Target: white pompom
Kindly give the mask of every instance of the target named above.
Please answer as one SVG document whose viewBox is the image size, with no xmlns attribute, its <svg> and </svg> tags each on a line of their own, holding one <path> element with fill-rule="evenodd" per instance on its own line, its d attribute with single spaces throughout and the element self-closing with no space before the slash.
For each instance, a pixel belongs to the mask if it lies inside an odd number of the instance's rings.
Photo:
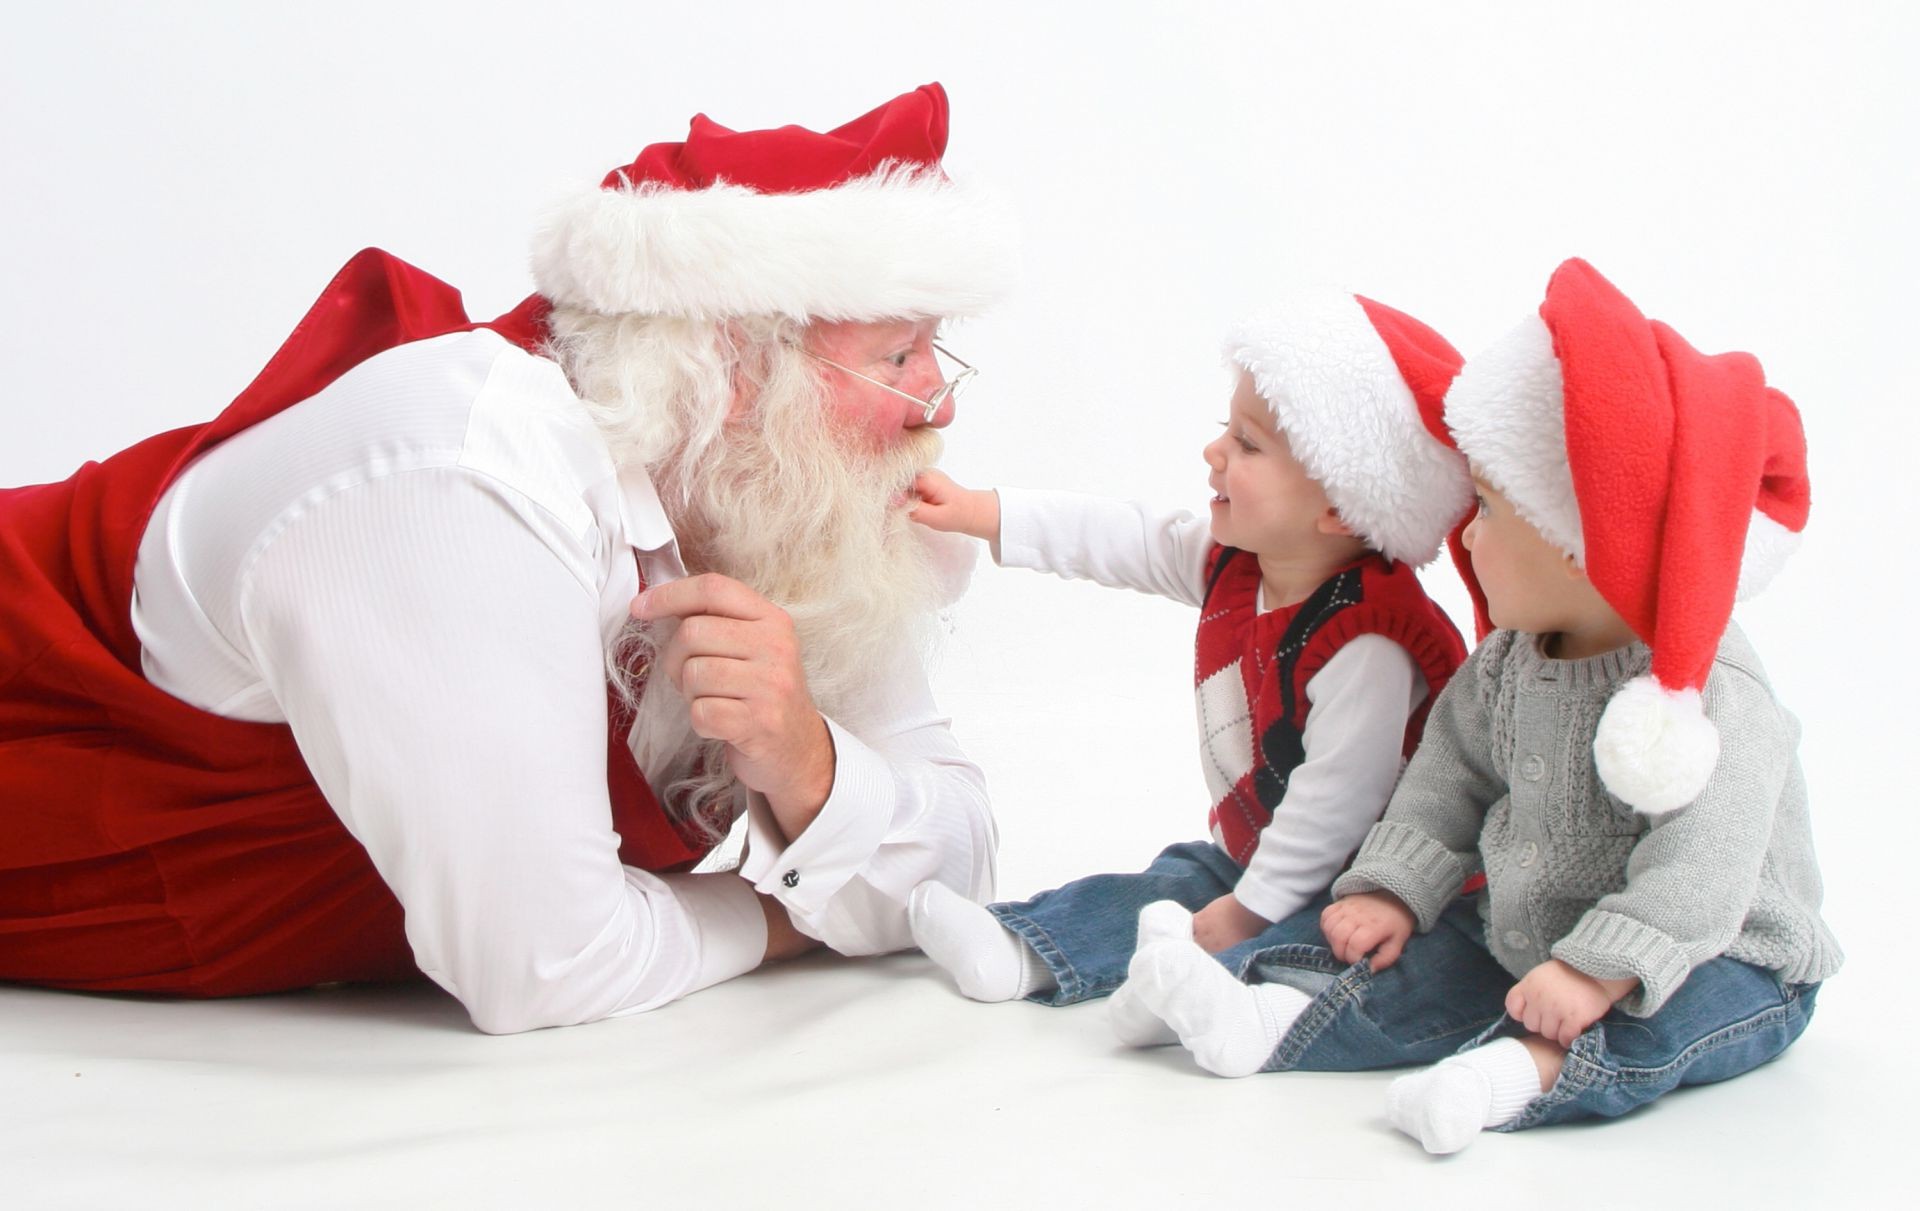
<svg viewBox="0 0 1920 1211">
<path fill-rule="evenodd" d="M 1606 789 L 1639 812 L 1650 814 L 1672 811 L 1690 803 L 1703 791 L 1717 764 L 1719 745 L 1718 731 L 1704 713 L 1699 690 L 1666 691 L 1650 675 L 1632 679 L 1615 694 L 1604 711 L 1594 738 L 1596 768 Z"/>
</svg>

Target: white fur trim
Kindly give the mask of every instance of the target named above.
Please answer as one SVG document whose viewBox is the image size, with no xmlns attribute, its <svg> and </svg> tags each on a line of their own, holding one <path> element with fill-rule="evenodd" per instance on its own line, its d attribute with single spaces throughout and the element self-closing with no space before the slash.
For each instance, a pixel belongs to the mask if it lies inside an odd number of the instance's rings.
<svg viewBox="0 0 1920 1211">
<path fill-rule="evenodd" d="M 578 190 L 554 206 L 532 244 L 532 270 L 538 290 L 556 304 L 608 314 L 661 314 L 708 320 L 742 315 L 781 314 L 795 318 L 863 321 L 978 314 L 1006 291 L 1017 271 L 1016 233 L 1010 206 L 997 194 L 956 185 L 935 172 L 896 167 L 833 188 L 792 194 L 764 194 L 726 183 L 695 191 L 654 187 Z"/>
<path fill-rule="evenodd" d="M 1797 548 L 1802 537 L 1799 532 L 1789 530 L 1759 510 L 1752 513 L 1743 551 L 1736 591 L 1736 600 L 1743 601 L 1762 592 Z"/>
<path fill-rule="evenodd" d="M 1597 771 L 1606 789 L 1639 812 L 1653 814 L 1672 811 L 1691 803 L 1705 788 L 1719 759 L 1718 731 L 1704 713 L 1699 690 L 1668 691 L 1647 675 L 1628 681 L 1608 702 L 1596 731 L 1593 748 Z"/>
<path fill-rule="evenodd" d="M 1458 445 L 1483 478 L 1510 501 L 1518 514 L 1558 548 L 1584 566 L 1584 542 L 1566 448 L 1562 373 L 1546 323 L 1535 313 L 1467 362 L 1447 394 L 1444 418 Z"/>
<path fill-rule="evenodd" d="M 1464 460 L 1430 434 L 1391 354 L 1358 301 L 1348 292 L 1318 290 L 1295 293 L 1277 306 L 1238 325 L 1229 335 L 1225 353 L 1232 364 L 1248 371 L 1299 461 L 1322 487 L 1343 520 L 1372 547 L 1390 558 L 1418 566 L 1430 562 L 1472 498 Z"/>
</svg>

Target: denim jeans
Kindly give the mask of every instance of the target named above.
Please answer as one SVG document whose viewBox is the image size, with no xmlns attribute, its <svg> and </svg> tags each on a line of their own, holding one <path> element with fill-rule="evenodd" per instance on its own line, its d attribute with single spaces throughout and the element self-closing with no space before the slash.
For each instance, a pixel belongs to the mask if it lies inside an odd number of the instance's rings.
<svg viewBox="0 0 1920 1211">
<path fill-rule="evenodd" d="M 1047 964 L 1058 986 L 1026 998 L 1035 1003 L 1058 1006 L 1109 995 L 1125 980 L 1136 941 L 1138 911 L 1149 903 L 1171 899 L 1195 912 L 1233 889 L 1244 870 L 1208 841 L 1170 845 L 1141 873 L 1091 875 L 1022 901 L 988 905 L 1004 926 L 1017 935 Z M 1269 928 L 1266 932 L 1215 957 L 1239 976 L 1251 955 L 1301 942 L 1319 941 L 1318 916 L 1324 897 L 1309 909 Z"/>
<path fill-rule="evenodd" d="M 1504 997 L 1517 980 L 1489 954 L 1474 899 L 1462 898 L 1449 908 L 1431 933 L 1413 936 L 1397 963 L 1377 974 L 1365 963 L 1340 965 L 1323 944 L 1289 944 L 1252 954 L 1244 977 L 1252 982 L 1282 982 L 1315 996 L 1263 1069 L 1341 1071 L 1431 1063 L 1499 1037 L 1520 1037 L 1526 1030 L 1504 1013 Z M 1577 1119 L 1622 1115 L 1682 1085 L 1703 1084 L 1735 1077 L 1778 1056 L 1805 1030 L 1819 986 L 1784 984 L 1773 972 L 1721 956 L 1698 966 L 1659 1010 L 1644 1019 L 1613 1010 L 1575 1040 L 1557 1082 L 1500 1130 L 1516 1130 Z"/>
</svg>

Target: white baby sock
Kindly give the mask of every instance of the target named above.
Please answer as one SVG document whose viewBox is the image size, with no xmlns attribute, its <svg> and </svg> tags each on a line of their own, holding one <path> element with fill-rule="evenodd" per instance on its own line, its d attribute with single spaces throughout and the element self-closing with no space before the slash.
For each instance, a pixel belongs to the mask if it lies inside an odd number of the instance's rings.
<svg viewBox="0 0 1920 1211">
<path fill-rule="evenodd" d="M 1140 999 L 1137 985 L 1129 982 L 1121 985 L 1109 999 L 1109 1023 L 1117 1039 L 1124 1045 L 1143 1048 L 1170 1045 L 1180 1041 L 1178 1035 Z M 1159 901 L 1144 907 L 1139 918 L 1136 951 L 1156 941 L 1191 939 L 1191 916 L 1173 901 Z"/>
<path fill-rule="evenodd" d="M 1420 1141 L 1427 1152 L 1438 1155 L 1454 1153 L 1466 1147 L 1483 1130 L 1510 1122 L 1526 1105 L 1541 1094 L 1539 1071 L 1526 1047 L 1516 1038 L 1503 1038 L 1392 1081 L 1387 1094 L 1387 1113 L 1395 1128 Z"/>
<path fill-rule="evenodd" d="M 1109 999 L 1108 1011 L 1109 1023 L 1116 1038 L 1126 1046 L 1144 1048 L 1170 1045 L 1180 1041 L 1178 1035 L 1168 1026 L 1140 999 L 1135 984 L 1128 982 L 1122 984 Z"/>
<path fill-rule="evenodd" d="M 1246 985 L 1233 978 L 1217 960 L 1192 941 L 1192 915 L 1175 903 L 1162 901 L 1142 909 L 1138 948 L 1129 966 L 1129 979 L 1116 996 L 1127 993 L 1129 1017 L 1137 1008 L 1159 1019 L 1193 1055 L 1197 1064 L 1218 1075 L 1236 1078 L 1259 1071 L 1312 997 L 1281 984 Z"/>
<path fill-rule="evenodd" d="M 1017 999 L 1056 985 L 1049 969 L 1017 935 L 1005 928 L 991 912 L 939 883 L 930 881 L 917 886 L 908 897 L 908 918 L 912 936 L 921 950 L 952 976 L 963 994 L 976 1001 L 995 1002 Z"/>
</svg>

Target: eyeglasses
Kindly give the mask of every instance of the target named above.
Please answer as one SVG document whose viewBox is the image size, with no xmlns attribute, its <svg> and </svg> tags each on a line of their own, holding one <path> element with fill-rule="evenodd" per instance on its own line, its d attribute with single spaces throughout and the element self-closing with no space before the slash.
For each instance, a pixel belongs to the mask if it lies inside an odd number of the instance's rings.
<svg viewBox="0 0 1920 1211">
<path fill-rule="evenodd" d="M 923 398 L 901 390 L 798 346 L 807 356 L 860 380 L 907 399 L 922 408 L 924 421 L 930 424 L 942 405 L 950 399 L 957 398 L 963 386 L 978 374 L 978 370 L 936 343 L 932 345 L 936 353 L 958 368 L 950 373 L 943 367 L 945 382 L 927 397 Z"/>
</svg>

